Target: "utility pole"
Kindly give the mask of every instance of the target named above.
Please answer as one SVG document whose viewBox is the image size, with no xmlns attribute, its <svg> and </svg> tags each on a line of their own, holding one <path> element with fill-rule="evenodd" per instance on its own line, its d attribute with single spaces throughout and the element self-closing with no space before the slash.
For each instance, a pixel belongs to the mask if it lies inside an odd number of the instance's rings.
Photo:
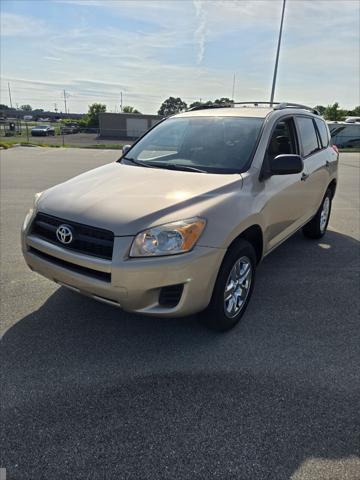
<svg viewBox="0 0 360 480">
<path fill-rule="evenodd" d="M 12 102 L 11 91 L 10 87 L 10 83 L 8 82 L 9 99 L 10 101 L 10 107 L 13 108 Z"/>
<path fill-rule="evenodd" d="M 280 49 L 282 35 L 283 25 L 284 16 L 286 0 L 283 0 L 283 4 L 282 11 L 280 27 L 278 42 L 277 49 L 275 64 L 274 71 L 272 87 L 270 101 L 270 105 L 273 105 L 275 90 L 276 82 L 278 65 Z"/>
<path fill-rule="evenodd" d="M 234 100 L 235 89 L 235 85 L 236 75 L 234 72 L 233 80 L 232 95 L 231 99 Z"/>
<path fill-rule="evenodd" d="M 120 102 L 120 111 L 123 112 L 123 94 L 124 93 L 120 92 L 121 101 Z"/>
<path fill-rule="evenodd" d="M 57 107 L 57 103 L 54 103 L 54 110 L 57 114 L 58 108 Z"/>
<path fill-rule="evenodd" d="M 65 114 L 69 113 L 67 111 L 67 109 L 66 94 L 65 89 L 63 91 L 64 100 L 65 110 Z"/>
</svg>

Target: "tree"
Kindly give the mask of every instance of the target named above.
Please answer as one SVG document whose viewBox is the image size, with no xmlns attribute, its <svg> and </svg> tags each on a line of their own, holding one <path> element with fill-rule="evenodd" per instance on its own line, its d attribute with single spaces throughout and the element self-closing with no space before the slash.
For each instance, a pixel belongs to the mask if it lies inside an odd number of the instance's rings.
<svg viewBox="0 0 360 480">
<path fill-rule="evenodd" d="M 200 106 L 206 105 L 210 105 L 214 102 L 209 101 L 205 102 L 196 101 L 192 103 L 189 106 L 189 108 L 199 107 Z"/>
<path fill-rule="evenodd" d="M 350 110 L 346 113 L 350 116 L 360 116 L 360 106 L 358 106 L 353 109 L 354 110 Z"/>
<path fill-rule="evenodd" d="M 20 110 L 27 112 L 31 112 L 32 111 L 32 107 L 28 104 L 27 104 L 20 106 Z"/>
<path fill-rule="evenodd" d="M 11 108 L 9 107 L 8 106 L 4 104 L 0 104 L 0 110 L 8 110 Z"/>
<path fill-rule="evenodd" d="M 223 98 L 217 99 L 212 103 L 217 104 L 229 104 L 229 105 L 234 103 L 234 100 L 230 99 L 226 97 L 221 97 Z"/>
<path fill-rule="evenodd" d="M 336 101 L 333 105 L 328 105 L 325 110 L 324 112 L 324 116 L 326 120 L 336 121 L 343 120 L 346 115 L 346 111 L 344 110 L 339 109 L 339 105 Z"/>
<path fill-rule="evenodd" d="M 167 116 L 172 115 L 178 113 L 187 109 L 187 104 L 181 100 L 181 98 L 170 97 L 164 101 L 161 106 L 158 112 L 159 115 L 167 117 Z"/>
<path fill-rule="evenodd" d="M 214 101 L 210 101 L 203 102 L 197 101 L 190 104 L 190 108 L 195 107 L 206 105 L 230 105 L 234 103 L 234 101 L 226 97 L 221 97 L 223 98 L 217 99 Z"/>
<path fill-rule="evenodd" d="M 135 108 L 131 106 L 124 106 L 122 111 L 124 112 L 122 113 L 134 113 L 140 114 L 142 113 Z"/>
<path fill-rule="evenodd" d="M 99 103 L 95 103 L 89 106 L 89 110 L 87 115 L 88 121 L 88 125 L 92 127 L 98 127 L 99 125 L 99 114 L 101 113 L 105 113 L 106 111 L 106 105 Z"/>
<path fill-rule="evenodd" d="M 321 105 L 318 105 L 313 108 L 318 111 L 322 117 L 324 114 L 326 109 L 327 108 Z"/>
</svg>

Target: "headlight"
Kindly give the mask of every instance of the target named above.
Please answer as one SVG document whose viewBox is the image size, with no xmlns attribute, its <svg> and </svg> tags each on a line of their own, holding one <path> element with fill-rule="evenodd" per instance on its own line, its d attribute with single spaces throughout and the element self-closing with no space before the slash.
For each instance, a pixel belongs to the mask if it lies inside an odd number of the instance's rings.
<svg viewBox="0 0 360 480">
<path fill-rule="evenodd" d="M 40 192 L 35 194 L 33 205 L 28 212 L 25 218 L 23 225 L 23 230 L 24 232 L 27 228 L 37 209 L 37 205 L 40 198 L 43 192 Z"/>
<path fill-rule="evenodd" d="M 40 198 L 43 192 L 38 192 L 40 193 L 36 193 L 35 196 L 34 200 L 33 209 L 35 209 Z"/>
<path fill-rule="evenodd" d="M 130 252 L 130 257 L 137 257 L 160 256 L 184 253 L 190 251 L 196 243 L 204 229 L 207 220 L 197 217 L 163 225 L 149 229 L 139 233 L 135 238 L 132 244 Z"/>
</svg>

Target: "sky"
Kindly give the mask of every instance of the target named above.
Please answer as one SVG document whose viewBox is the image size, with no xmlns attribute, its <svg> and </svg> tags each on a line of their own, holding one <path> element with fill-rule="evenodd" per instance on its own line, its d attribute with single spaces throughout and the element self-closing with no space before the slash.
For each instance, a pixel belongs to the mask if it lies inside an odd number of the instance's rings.
<svg viewBox="0 0 360 480">
<path fill-rule="evenodd" d="M 9 104 L 8 83 L 10 83 L 13 106 L 27 104 L 39 109 L 64 111 L 63 92 L 65 88 L 69 110 L 74 113 L 86 112 L 89 105 L 95 102 L 106 103 L 108 111 L 119 111 L 121 91 L 123 96 L 123 105 L 130 105 L 145 113 L 156 113 L 163 101 L 170 96 L 180 97 L 189 104 L 198 100 L 213 100 L 220 97 L 231 97 L 235 80 L 234 101 L 267 101 L 270 95 L 282 5 L 281 0 L 14 0 L 1 0 L 1 92 L 0 103 Z M 358 0 L 287 0 L 275 100 L 317 105 L 327 105 L 337 101 L 345 108 L 352 108 L 360 103 L 359 78 L 359 58 L 360 14 Z"/>
</svg>

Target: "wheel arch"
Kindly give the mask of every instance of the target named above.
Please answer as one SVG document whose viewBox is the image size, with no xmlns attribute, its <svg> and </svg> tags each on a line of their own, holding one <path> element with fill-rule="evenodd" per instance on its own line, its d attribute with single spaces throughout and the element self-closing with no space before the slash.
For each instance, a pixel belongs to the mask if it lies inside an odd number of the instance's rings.
<svg viewBox="0 0 360 480">
<path fill-rule="evenodd" d="M 261 261 L 263 254 L 263 242 L 264 244 L 263 233 L 261 228 L 259 224 L 254 224 L 242 231 L 231 243 L 227 249 L 231 249 L 239 240 L 243 239 L 249 242 L 253 247 L 256 253 L 257 263 Z"/>
<path fill-rule="evenodd" d="M 331 191 L 332 197 L 333 198 L 335 194 L 337 185 L 337 180 L 334 178 L 330 183 L 328 186 L 328 189 Z"/>
</svg>

